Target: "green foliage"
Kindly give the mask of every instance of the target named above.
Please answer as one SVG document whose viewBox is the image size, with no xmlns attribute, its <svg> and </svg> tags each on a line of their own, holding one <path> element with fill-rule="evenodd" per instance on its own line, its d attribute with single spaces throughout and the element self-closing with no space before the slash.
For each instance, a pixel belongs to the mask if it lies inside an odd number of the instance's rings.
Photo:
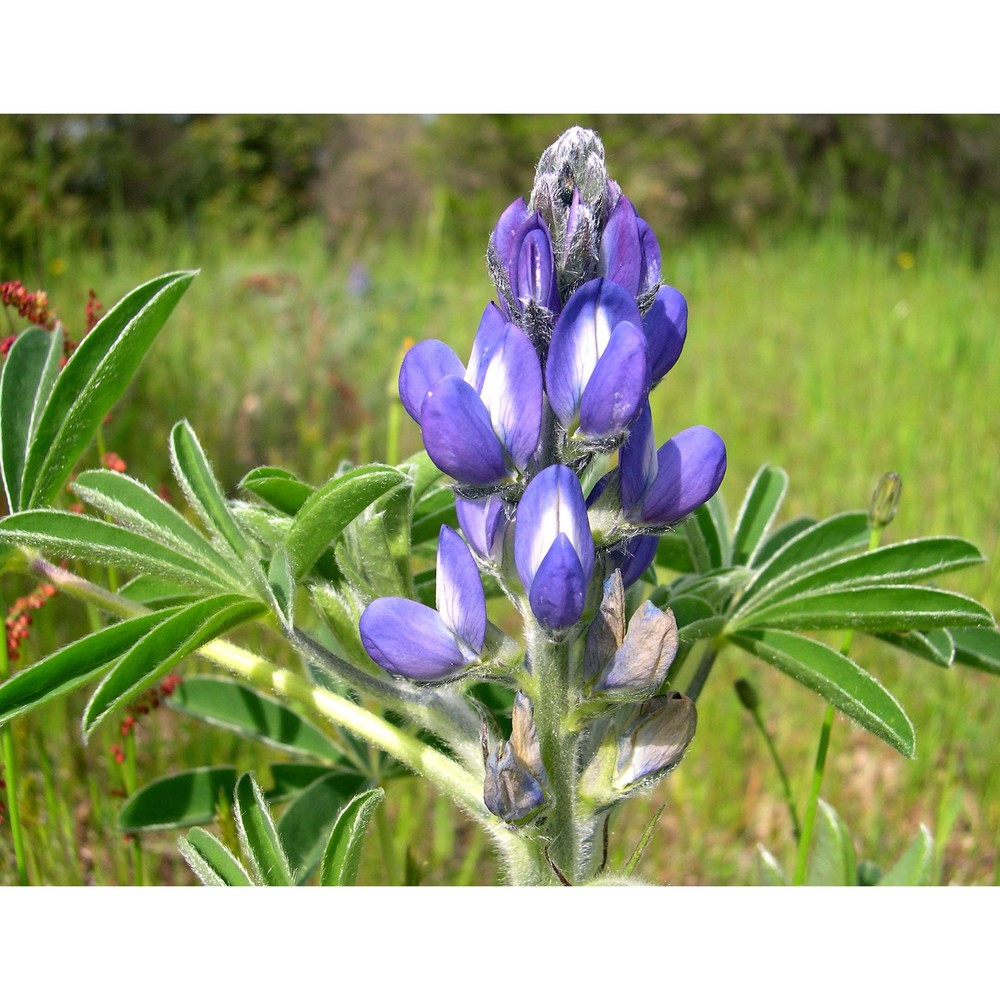
<svg viewBox="0 0 1000 1000">
<path fill-rule="evenodd" d="M 323 857 L 321 873 L 321 881 L 324 886 L 341 885 L 353 885 L 356 881 L 364 835 L 375 810 L 384 798 L 384 792 L 379 787 L 357 795 L 343 808 L 331 832 Z"/>
</svg>

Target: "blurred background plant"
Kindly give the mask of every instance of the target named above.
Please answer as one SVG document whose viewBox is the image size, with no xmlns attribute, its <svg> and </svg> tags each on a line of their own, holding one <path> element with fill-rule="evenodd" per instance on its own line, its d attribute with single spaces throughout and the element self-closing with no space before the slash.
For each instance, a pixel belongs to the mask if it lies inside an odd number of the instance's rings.
<svg viewBox="0 0 1000 1000">
<path fill-rule="evenodd" d="M 0 120 L 0 279 L 44 290 L 70 341 L 86 333 L 91 290 L 106 303 L 155 274 L 192 265 L 203 269 L 102 434 L 101 451 L 151 487 L 168 481 L 166 437 L 176 419 L 192 418 L 227 490 L 253 465 L 274 463 L 321 482 L 342 459 L 381 459 L 398 411 L 393 386 L 405 340 L 435 336 L 466 352 L 490 287 L 484 264 L 486 238 L 499 210 L 524 189 L 527 163 L 574 119 L 567 116 L 392 117 L 198 116 L 6 116 Z M 1000 607 L 1000 428 L 994 403 L 1000 392 L 1000 283 L 996 207 L 1000 202 L 1000 119 L 988 116 L 681 116 L 587 116 L 609 149 L 609 168 L 662 239 L 665 279 L 684 291 L 692 310 L 682 417 L 716 427 L 730 448 L 726 494 L 734 504 L 763 460 L 790 472 L 789 516 L 864 506 L 881 472 L 898 469 L 908 489 L 888 540 L 937 533 L 967 536 L 988 555 L 988 562 L 962 575 L 960 588 L 993 609 Z M 862 655 L 899 694 L 921 737 L 917 761 L 908 763 L 848 725 L 835 728 L 823 791 L 854 835 L 858 856 L 888 863 L 902 855 L 922 822 L 934 832 L 934 881 L 990 883 L 1000 880 L 1000 779 L 988 680 L 971 672 L 903 668 L 890 650 L 873 643 Z M 721 699 L 704 699 L 697 739 L 682 770 L 652 800 L 636 803 L 615 843 L 635 843 L 661 805 L 667 805 L 638 873 L 660 881 L 727 883 L 755 878 L 758 841 L 785 858 L 794 849 L 780 784 L 752 722 Z M 133 848 L 112 834 L 124 781 L 113 747 L 81 747 L 76 726 L 80 703 L 72 698 L 10 726 L 19 773 L 32 882 L 132 881 Z M 425 786 L 395 776 L 376 818 L 393 880 L 489 880 L 488 851 Z M 134 730 L 138 785 L 166 771 L 220 761 L 267 776 L 275 752 L 160 710 Z M 791 683 L 758 683 L 798 801 L 807 790 L 821 707 Z M 85 631 L 84 612 L 59 596 L 33 611 L 13 670 Z M 144 838 L 151 881 L 190 880 L 171 836 Z M 7 823 L 0 823 L 0 884 L 17 880 Z M 27 577 L 4 580 L 5 609 L 35 588 Z M 726 654 L 715 669 L 733 680 L 748 673 L 748 660 Z M 362 859 L 359 881 L 387 878 L 372 851 Z M 419 448 L 418 432 L 404 420 L 399 455 Z M 26 325 L 13 306 L 5 309 L 5 336 Z M 665 427 L 675 406 L 668 395 L 655 403 Z"/>
</svg>

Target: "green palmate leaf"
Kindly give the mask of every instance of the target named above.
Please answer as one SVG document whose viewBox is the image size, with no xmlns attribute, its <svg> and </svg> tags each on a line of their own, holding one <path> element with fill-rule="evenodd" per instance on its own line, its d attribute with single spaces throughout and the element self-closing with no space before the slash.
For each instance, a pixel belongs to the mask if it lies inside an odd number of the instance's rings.
<svg viewBox="0 0 1000 1000">
<path fill-rule="evenodd" d="M 150 281 L 131 292 L 103 316 L 75 350 L 56 380 L 39 420 L 27 454 L 21 488 L 21 508 L 38 507 L 52 502 L 108 412 L 130 383 L 142 359 L 183 293 L 194 279 L 196 272 L 176 272 Z"/>
<path fill-rule="evenodd" d="M 310 570 L 324 551 L 335 542 L 348 525 L 387 491 L 406 481 L 405 473 L 387 466 L 372 465 L 353 469 L 334 477 L 308 499 L 295 516 L 287 538 L 287 549 L 293 576 L 299 580 Z"/>
<path fill-rule="evenodd" d="M 695 568 L 686 531 L 669 531 L 662 536 L 658 544 L 655 560 L 655 565 L 680 573 L 693 573 Z"/>
<path fill-rule="evenodd" d="M 799 516 L 787 522 L 766 536 L 751 556 L 748 565 L 756 568 L 762 566 L 775 555 L 777 551 L 802 532 L 816 524 L 816 519 L 808 516 Z"/>
<path fill-rule="evenodd" d="M 191 603 L 199 597 L 191 589 L 169 581 L 150 576 L 141 575 L 131 579 L 118 588 L 118 594 L 130 600 L 154 609 L 164 608 Z"/>
<path fill-rule="evenodd" d="M 235 558 L 237 569 L 245 571 L 250 562 L 248 541 L 229 508 L 221 487 L 214 475 L 194 431 L 186 421 L 180 421 L 173 427 L 170 438 L 170 455 L 175 476 L 189 502 L 212 535 L 226 546 Z"/>
<path fill-rule="evenodd" d="M 410 521 L 412 490 L 409 483 L 389 490 L 344 529 L 336 548 L 336 557 L 344 572 L 361 591 L 377 596 L 401 596 L 413 599 L 415 594 L 411 571 Z"/>
<path fill-rule="evenodd" d="M 358 795 L 349 802 L 338 817 L 332 830 L 322 859 L 321 884 L 325 886 L 355 885 L 365 833 L 376 809 L 385 796 L 382 788 L 373 788 Z"/>
<path fill-rule="evenodd" d="M 185 860 L 202 883 L 209 886 L 251 886 L 252 882 L 249 875 L 240 863 L 218 839 L 208 832 L 199 828 L 193 828 L 187 836 L 178 838 L 178 847 Z"/>
<path fill-rule="evenodd" d="M 955 656 L 955 647 L 950 632 L 944 629 L 936 629 L 927 632 L 913 631 L 898 633 L 875 633 L 878 639 L 943 668 L 950 668 Z"/>
<path fill-rule="evenodd" d="M 342 756 L 338 749 L 313 725 L 305 720 L 286 704 L 262 694 L 230 678 L 188 677 L 167 700 L 170 707 L 183 713 L 265 744 L 295 753 L 303 753 L 322 760 L 337 762 Z"/>
<path fill-rule="evenodd" d="M 353 772 L 329 772 L 312 784 L 293 800 L 278 822 L 278 833 L 299 884 L 307 880 L 320 861 L 334 824 L 344 805 L 365 786 L 367 779 Z"/>
<path fill-rule="evenodd" d="M 727 517 L 721 496 L 717 493 L 708 501 L 696 510 L 683 524 L 695 567 L 698 572 L 704 572 L 730 565 L 730 548 Z"/>
<path fill-rule="evenodd" d="M 724 608 L 749 579 L 750 571 L 743 567 L 728 567 L 679 578 L 670 584 L 671 601 L 681 596 L 697 596 L 707 601 L 718 609 Z"/>
<path fill-rule="evenodd" d="M 747 588 L 743 599 L 745 603 L 779 583 L 784 583 L 813 569 L 818 565 L 832 560 L 845 552 L 865 546 L 870 538 L 867 512 L 856 511 L 837 514 L 796 533 L 762 565 Z"/>
<path fill-rule="evenodd" d="M 1000 632 L 992 628 L 954 628 L 950 630 L 955 645 L 955 662 L 1000 676 Z"/>
<path fill-rule="evenodd" d="M 22 484 L 26 459 L 38 422 L 59 371 L 63 348 L 62 330 L 52 333 L 39 327 L 32 327 L 22 333 L 11 347 L 0 375 L 0 463 L 9 512 L 20 510 Z"/>
<path fill-rule="evenodd" d="M 61 557 L 74 558 L 101 565 L 112 565 L 136 573 L 144 573 L 176 581 L 200 592 L 232 589 L 232 582 L 183 551 L 136 533 L 132 530 L 84 515 L 54 510 L 27 510 L 0 521 L 0 541 L 35 548 Z"/>
<path fill-rule="evenodd" d="M 209 564 L 218 575 L 228 578 L 233 576 L 230 565 L 219 554 L 215 547 L 197 531 L 183 515 L 142 484 L 124 474 L 108 470 L 91 470 L 79 474 L 73 482 L 72 491 L 83 501 L 136 533 L 170 546 L 203 563 Z"/>
<path fill-rule="evenodd" d="M 267 579 L 273 599 L 275 609 L 283 625 L 287 629 L 292 628 L 294 613 L 295 582 L 292 576 L 289 560 L 285 550 L 280 548 L 273 553 L 268 569 Z"/>
<path fill-rule="evenodd" d="M 842 559 L 809 572 L 797 575 L 790 582 L 768 588 L 765 599 L 770 604 L 791 594 L 880 585 L 912 583 L 927 578 L 981 563 L 984 557 L 974 545 L 960 538 L 939 537 L 906 541 Z"/>
<path fill-rule="evenodd" d="M 760 625 L 799 630 L 828 629 L 849 629 L 868 632 L 922 630 L 962 626 L 990 626 L 994 623 L 990 611 L 971 599 L 951 592 L 916 586 L 892 585 L 807 593 L 782 600 L 758 602 L 750 611 L 739 609 L 731 623 L 732 629 Z"/>
<path fill-rule="evenodd" d="M 732 551 L 732 563 L 742 565 L 749 564 L 767 532 L 784 498 L 788 484 L 788 475 L 783 469 L 766 465 L 759 469 L 748 490 L 737 518 L 733 534 Z"/>
<path fill-rule="evenodd" d="M 36 708 L 83 685 L 170 616 L 171 611 L 161 611 L 123 621 L 86 636 L 15 674 L 0 687 L 0 724 L 22 713 Z"/>
<path fill-rule="evenodd" d="M 441 526 L 446 524 L 458 530 L 458 523 L 454 502 L 454 495 L 450 488 L 438 487 L 430 490 L 414 507 L 412 519 L 411 537 L 412 545 L 416 546 L 426 542 L 437 541 Z"/>
<path fill-rule="evenodd" d="M 270 765 L 272 785 L 264 795 L 269 803 L 279 803 L 295 798 L 311 785 L 331 773 L 330 765 L 296 762 L 279 762 Z"/>
<path fill-rule="evenodd" d="M 930 884 L 934 869 L 934 840 L 929 830 L 921 824 L 918 834 L 895 864 L 879 879 L 878 884 L 884 886 L 917 886 Z"/>
<path fill-rule="evenodd" d="M 83 720 L 83 732 L 86 739 L 110 712 L 134 699 L 155 683 L 183 658 L 234 627 L 262 614 L 266 609 L 261 603 L 236 595 L 221 595 L 205 599 L 173 612 L 140 639 L 114 666 L 95 691 L 85 709 Z"/>
<path fill-rule="evenodd" d="M 912 724 L 899 704 L 881 684 L 845 656 L 811 638 L 773 629 L 755 629 L 736 632 L 728 635 L 732 642 L 785 673 L 817 693 L 835 707 L 906 756 L 911 757 L 915 754 L 915 735 Z"/>
<path fill-rule="evenodd" d="M 302 481 L 292 473 L 273 467 L 259 467 L 246 475 L 239 484 L 240 488 L 254 494 L 280 512 L 293 518 L 315 491 L 312 487 Z"/>
<path fill-rule="evenodd" d="M 852 839 L 849 831 L 834 809 L 823 800 L 819 800 L 814 832 L 806 878 L 806 884 L 814 886 L 857 886 L 857 861 Z"/>
<path fill-rule="evenodd" d="M 237 781 L 234 800 L 234 814 L 241 847 L 255 881 L 259 884 L 274 886 L 289 886 L 295 883 L 288 859 L 280 842 L 274 822 L 265 802 L 263 794 L 252 773 L 244 773 Z"/>
<path fill-rule="evenodd" d="M 421 451 L 411 456 L 397 467 L 406 472 L 413 482 L 413 503 L 418 503 L 429 490 L 440 480 L 443 475 L 442 471 L 435 466 L 425 451 Z"/>
<path fill-rule="evenodd" d="M 213 821 L 219 802 L 231 803 L 233 790 L 236 780 L 236 768 L 229 766 L 210 766 L 179 772 L 156 779 L 133 793 L 122 806 L 118 820 L 119 827 L 126 832 L 178 828 Z"/>
</svg>

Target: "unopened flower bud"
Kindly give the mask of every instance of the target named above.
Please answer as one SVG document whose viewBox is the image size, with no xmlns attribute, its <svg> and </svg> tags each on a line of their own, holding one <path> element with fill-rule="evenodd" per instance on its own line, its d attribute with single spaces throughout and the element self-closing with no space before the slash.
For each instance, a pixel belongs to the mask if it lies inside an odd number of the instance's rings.
<svg viewBox="0 0 1000 1000">
<path fill-rule="evenodd" d="M 617 801 L 650 787 L 675 768 L 680 762 L 695 733 L 697 714 L 694 702 L 677 691 L 667 695 L 648 699 L 626 716 L 621 726 L 612 728 L 581 776 L 580 794 L 599 808 L 607 808 Z"/>
<path fill-rule="evenodd" d="M 654 698 L 641 705 L 619 741 L 614 787 L 621 792 L 654 783 L 674 769 L 680 762 L 695 733 L 697 718 L 695 702 L 678 692 L 672 692 L 665 696 Z"/>
<path fill-rule="evenodd" d="M 869 522 L 872 527 L 880 529 L 889 525 L 895 516 L 900 497 L 902 485 L 901 478 L 898 473 L 888 472 L 882 476 L 873 494 L 869 510 Z"/>
<path fill-rule="evenodd" d="M 521 823 L 528 819 L 545 805 L 545 796 L 543 786 L 548 780 L 541 756 L 540 747 L 533 719 L 533 707 L 531 701 L 521 692 L 517 692 L 512 713 L 512 731 L 510 741 L 499 740 L 485 760 L 484 803 L 492 813 L 508 823 Z"/>
<path fill-rule="evenodd" d="M 751 712 L 757 712 L 760 702 L 756 689 L 744 678 L 740 678 L 734 682 L 735 691 L 740 701 L 744 708 Z"/>
<path fill-rule="evenodd" d="M 601 692 L 610 697 L 627 697 L 633 700 L 645 693 L 654 693 L 665 680 L 667 672 L 676 655 L 678 647 L 678 635 L 676 621 L 672 611 L 662 611 L 647 600 L 632 616 L 623 644 L 603 670 L 594 686 L 594 692 Z"/>
<path fill-rule="evenodd" d="M 588 681 L 597 676 L 616 654 L 624 641 L 625 635 L 625 596 L 622 575 L 617 569 L 604 581 L 602 601 L 597 613 L 588 630 L 584 656 L 584 676 Z"/>
</svg>

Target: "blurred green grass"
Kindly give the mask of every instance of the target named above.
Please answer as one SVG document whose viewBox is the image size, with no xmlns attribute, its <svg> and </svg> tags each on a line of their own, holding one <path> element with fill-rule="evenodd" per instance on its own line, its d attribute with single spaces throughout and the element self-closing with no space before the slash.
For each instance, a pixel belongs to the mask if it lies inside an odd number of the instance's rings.
<svg viewBox="0 0 1000 1000">
<path fill-rule="evenodd" d="M 799 232 L 753 249 L 704 235 L 673 246 L 662 236 L 665 280 L 684 291 L 690 307 L 689 338 L 680 363 L 652 397 L 659 439 L 697 422 L 713 426 L 728 443 L 729 470 L 723 491 L 733 511 L 756 468 L 765 461 L 782 465 L 792 477 L 783 517 L 865 507 L 878 477 L 891 468 L 904 479 L 902 503 L 886 540 L 938 533 L 966 536 L 987 554 L 987 562 L 953 581 L 995 611 L 1000 607 L 1000 427 L 996 402 L 1000 395 L 1000 253 L 979 260 L 943 236 L 926 233 L 919 250 L 856 238 L 832 225 L 820 232 Z M 190 418 L 228 488 L 253 464 L 281 464 L 316 482 L 327 477 L 343 457 L 358 461 L 382 458 L 398 359 L 407 339 L 439 338 L 466 353 L 491 290 L 483 254 L 461 255 L 442 238 L 446 220 L 437 211 L 414 241 L 357 242 L 330 252 L 319 226 L 304 223 L 276 240 L 191 240 L 173 231 L 122 228 L 111 250 L 99 252 L 67 242 L 49 262 L 49 299 L 77 335 L 89 287 L 107 306 L 139 282 L 169 269 L 202 268 L 105 432 L 106 446 L 126 459 L 130 473 L 152 485 L 169 480 L 165 438 L 175 419 Z M 995 680 L 959 668 L 946 672 L 859 640 L 854 649 L 859 662 L 889 685 L 917 724 L 918 757 L 910 763 L 842 719 L 836 723 L 823 795 L 841 812 L 856 837 L 859 856 L 890 864 L 924 821 L 939 837 L 940 881 L 994 884 L 1000 876 L 1000 765 L 992 706 L 1000 692 Z M 630 804 L 612 821 L 612 861 L 628 857 L 646 821 L 662 802 L 667 805 L 639 873 L 658 882 L 725 884 L 752 881 L 758 841 L 788 861 L 793 846 L 776 776 L 731 687 L 737 676 L 751 676 L 764 697 L 764 716 L 787 763 L 798 800 L 803 801 L 824 706 L 791 681 L 731 651 L 722 657 L 699 705 L 699 732 L 685 763 L 649 800 Z M 114 776 L 102 747 L 82 749 L 70 710 L 16 723 L 38 882 L 128 881 L 128 855 L 112 829 Z M 448 805 L 406 779 L 392 783 L 386 804 L 401 855 L 426 882 L 496 877 L 488 852 Z M 139 732 L 140 783 L 172 768 L 224 761 L 265 769 L 269 754 L 159 712 Z M 59 600 L 59 614 L 39 617 L 34 650 L 83 630 L 67 601 Z M 189 881 L 167 835 L 154 841 L 159 881 Z M 0 884 L 13 880 L 9 835 L 0 826 Z M 367 847 L 362 881 L 381 880 L 375 842 Z M 419 431 L 406 421 L 401 453 L 419 448 Z"/>
</svg>

